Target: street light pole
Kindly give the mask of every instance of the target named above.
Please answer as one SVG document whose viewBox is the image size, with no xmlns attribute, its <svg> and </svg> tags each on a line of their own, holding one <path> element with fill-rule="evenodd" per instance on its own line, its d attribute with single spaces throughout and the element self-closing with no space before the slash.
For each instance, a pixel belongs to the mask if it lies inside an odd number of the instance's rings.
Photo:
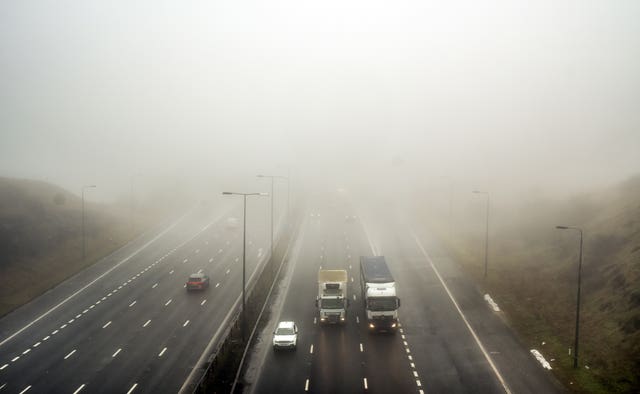
<svg viewBox="0 0 640 394">
<path fill-rule="evenodd" d="M 245 299 L 246 277 L 246 263 L 245 265 L 246 257 L 246 206 L 247 196 L 265 196 L 269 194 L 263 193 L 249 193 L 227 192 L 223 192 L 222 195 L 239 195 L 243 196 L 243 242 L 242 265 L 242 333 L 242 337 L 243 343 L 246 343 L 246 306 Z"/>
<path fill-rule="evenodd" d="M 95 185 L 83 185 L 82 188 L 81 192 L 82 198 L 82 261 L 84 262 L 86 258 L 86 249 L 85 228 L 85 201 L 84 197 L 85 189 L 90 188 L 94 188 L 97 186 Z"/>
<path fill-rule="evenodd" d="M 256 177 L 263 178 L 271 178 L 271 213 L 270 217 L 271 225 L 270 233 L 271 237 L 271 244 L 270 246 L 271 256 L 273 256 L 274 248 L 274 178 L 278 178 L 287 180 L 288 195 L 287 198 L 287 204 L 289 204 L 289 178 L 284 176 L 276 175 L 264 175 L 260 174 Z M 289 208 L 286 209 L 289 211 Z"/>
<path fill-rule="evenodd" d="M 579 335 L 580 308 L 581 300 L 581 269 L 583 257 L 583 231 L 581 228 L 569 226 L 556 226 L 557 229 L 561 229 L 563 230 L 570 229 L 579 231 L 580 235 L 580 249 L 579 254 L 578 277 L 577 302 L 576 307 L 575 335 L 574 340 L 574 359 L 573 368 L 578 368 L 578 357 Z"/>
<path fill-rule="evenodd" d="M 479 191 L 474 189 L 473 193 L 480 194 L 486 194 L 487 197 L 486 202 L 486 218 L 485 241 L 485 247 L 484 270 L 484 279 L 486 279 L 488 270 L 488 255 L 489 237 L 488 232 L 489 234 L 489 220 L 490 200 L 490 196 L 488 192 Z"/>
</svg>

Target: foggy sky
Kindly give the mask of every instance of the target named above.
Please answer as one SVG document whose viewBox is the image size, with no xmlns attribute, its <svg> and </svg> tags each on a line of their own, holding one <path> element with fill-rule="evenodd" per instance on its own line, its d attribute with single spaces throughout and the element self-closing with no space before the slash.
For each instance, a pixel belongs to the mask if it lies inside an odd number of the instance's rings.
<svg viewBox="0 0 640 394">
<path fill-rule="evenodd" d="M 562 194 L 613 183 L 640 170 L 640 1 L 625 1 L 303 1 L 48 1 L 8 0 L 0 3 L 0 175 L 43 179 L 76 191 L 82 183 L 98 183 L 95 195 L 110 199 L 128 190 L 132 176 L 141 178 L 184 177 L 194 184 L 246 179 L 263 172 L 293 173 L 298 179 L 317 180 L 338 186 L 353 181 L 375 183 L 380 173 L 402 174 L 408 182 L 428 182 L 442 176 L 477 187 L 552 191 Z"/>
</svg>

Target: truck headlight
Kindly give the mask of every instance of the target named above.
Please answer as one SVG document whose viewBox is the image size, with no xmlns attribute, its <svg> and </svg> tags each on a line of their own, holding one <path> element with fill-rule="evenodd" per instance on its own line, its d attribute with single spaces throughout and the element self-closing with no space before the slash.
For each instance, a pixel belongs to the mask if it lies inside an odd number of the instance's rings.
<svg viewBox="0 0 640 394">
<path fill-rule="evenodd" d="M 343 317 L 341 317 L 341 321 L 345 321 L 345 318 Z"/>
</svg>

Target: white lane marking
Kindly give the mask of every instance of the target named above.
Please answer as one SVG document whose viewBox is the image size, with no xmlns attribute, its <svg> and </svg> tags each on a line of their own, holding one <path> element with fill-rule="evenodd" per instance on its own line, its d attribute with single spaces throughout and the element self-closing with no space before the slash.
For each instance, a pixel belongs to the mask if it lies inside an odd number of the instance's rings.
<svg viewBox="0 0 640 394">
<path fill-rule="evenodd" d="M 421 382 L 420 380 L 416 379 L 416 383 L 418 387 L 422 387 Z"/>
<path fill-rule="evenodd" d="M 105 301 L 106 299 L 106 297 L 102 297 L 101 300 L 96 303 L 97 304 L 98 304 L 102 301 Z"/>
<path fill-rule="evenodd" d="M 50 309 L 23 327 L 11 335 L 0 342 L 0 346 L 13 338 L 58 308 L 70 300 L 90 286 L 129 260 L 134 256 L 165 234 L 178 224 L 189 212 L 187 212 L 155 237 L 135 251 L 127 257 L 119 262 L 111 268 L 72 294 Z"/>
<path fill-rule="evenodd" d="M 353 296 L 354 302 L 356 300 L 356 296 L 354 293 Z"/>
<path fill-rule="evenodd" d="M 55 330 L 50 334 L 52 335 L 56 335 L 59 331 L 60 330 Z"/>
<path fill-rule="evenodd" d="M 187 319 L 183 325 L 183 327 L 186 327 L 189 323 L 191 321 L 188 320 Z"/>
<path fill-rule="evenodd" d="M 144 327 L 148 326 L 148 324 L 152 321 L 150 319 L 144 323 L 142 327 Z"/>
<path fill-rule="evenodd" d="M 28 386 L 19 393 L 19 394 L 23 394 L 28 391 L 31 387 L 31 385 Z"/>
<path fill-rule="evenodd" d="M 405 348 L 406 353 L 409 354 L 410 353 L 410 349 L 409 348 Z"/>
<path fill-rule="evenodd" d="M 169 299 L 165 304 L 165 306 L 168 306 L 172 301 L 172 299 Z"/>
<path fill-rule="evenodd" d="M 134 306 L 137 302 L 135 299 L 130 305 L 129 303 L 129 307 L 130 307 Z"/>
<path fill-rule="evenodd" d="M 68 321 L 68 324 L 70 324 L 74 322 L 75 320 L 76 319 L 72 319 Z"/>
<path fill-rule="evenodd" d="M 183 261 L 183 263 L 187 263 L 188 261 L 189 260 L 185 258 Z"/>
<path fill-rule="evenodd" d="M 171 274 L 175 273 L 174 272 L 174 270 L 172 270 L 168 273 Z"/>
<path fill-rule="evenodd" d="M 95 307 L 95 303 L 94 305 L 92 305 L 87 309 L 93 309 Z"/>
<path fill-rule="evenodd" d="M 73 350 L 64 357 L 65 361 L 67 359 L 77 351 L 75 349 Z"/>
<path fill-rule="evenodd" d="M 103 328 L 102 326 L 103 329 L 109 326 L 112 322 L 113 321 L 111 321 L 107 322 L 104 326 L 103 324 Z"/>
<path fill-rule="evenodd" d="M 353 283 L 354 282 L 354 278 L 352 276 L 351 278 L 351 282 Z"/>
<path fill-rule="evenodd" d="M 205 298 L 201 303 L 200 305 L 204 305 L 207 301 Z"/>
<path fill-rule="evenodd" d="M 363 345 L 361 342 L 359 346 L 360 348 L 360 352 L 363 352 Z"/>
<path fill-rule="evenodd" d="M 121 284 L 118 288 L 118 290 L 122 289 L 123 286 Z"/>
<path fill-rule="evenodd" d="M 62 324 L 64 325 L 60 326 L 60 329 L 63 329 L 67 327 L 67 324 Z"/>
<path fill-rule="evenodd" d="M 19 358 L 20 360 L 20 356 L 18 356 L 14 357 L 11 361 L 12 362 L 14 362 L 18 360 Z"/>
<path fill-rule="evenodd" d="M 85 386 L 85 384 L 82 384 L 82 385 L 77 388 L 79 389 L 77 389 L 72 393 L 74 394 L 78 394 Z"/>
<path fill-rule="evenodd" d="M 363 378 L 364 389 L 367 390 L 368 388 L 367 378 Z"/>
<path fill-rule="evenodd" d="M 75 318 L 77 319 L 81 317 L 83 315 L 81 314 L 77 314 Z M 86 309 L 83 313 L 89 312 L 88 311 L 88 309 Z"/>
<path fill-rule="evenodd" d="M 317 319 L 318 318 L 314 317 L 314 326 L 317 322 Z"/>
<path fill-rule="evenodd" d="M 130 283 L 132 280 L 132 279 L 130 279 L 126 281 L 128 282 L 126 283 Z"/>
<path fill-rule="evenodd" d="M 415 378 L 418 378 L 419 377 L 417 372 L 415 371 L 413 371 L 413 374 Z"/>
<path fill-rule="evenodd" d="M 108 296 L 105 297 L 108 297 L 112 296 L 113 293 L 112 292 L 106 295 Z"/>
<path fill-rule="evenodd" d="M 356 321 L 359 325 L 359 317 L 360 316 L 356 315 Z"/>
<path fill-rule="evenodd" d="M 223 249 L 219 249 L 218 252 L 219 254 L 223 252 Z"/>
<path fill-rule="evenodd" d="M 506 393 L 512 394 L 505 381 L 482 344 L 479 338 L 469 323 L 456 301 L 430 257 L 420 242 L 416 234 L 412 232 L 415 240 L 419 248 L 429 263 L 456 309 L 485 357 L 485 358 L 491 367 Z"/>
<path fill-rule="evenodd" d="M 166 352 L 167 348 L 165 347 L 158 355 L 158 357 L 162 357 L 162 355 Z"/>
<path fill-rule="evenodd" d="M 411 368 L 415 369 L 415 365 L 412 361 L 410 364 Z"/>
<path fill-rule="evenodd" d="M 151 287 L 154 288 L 158 286 L 158 283 L 156 283 Z"/>
<path fill-rule="evenodd" d="M 29 348 L 25 350 L 22 354 L 23 355 L 29 354 L 28 353 L 32 350 Z"/>
<path fill-rule="evenodd" d="M 406 346 L 404 347 L 408 347 L 408 343 L 405 341 L 403 341 L 403 344 Z"/>
<path fill-rule="evenodd" d="M 50 337 L 51 336 L 47 336 L 43 338 L 43 341 L 47 341 Z"/>
<path fill-rule="evenodd" d="M 406 338 L 404 334 L 401 334 L 401 337 L 404 341 Z"/>
<path fill-rule="evenodd" d="M 216 283 L 215 288 L 219 287 L 220 283 L 218 283 L 220 282 Z"/>
<path fill-rule="evenodd" d="M 230 273 L 230 269 L 227 269 L 226 272 L 226 274 L 229 274 Z"/>
<path fill-rule="evenodd" d="M 129 390 L 126 394 L 130 394 L 134 391 L 138 384 L 136 382 Z"/>
<path fill-rule="evenodd" d="M 38 342 L 33 345 L 34 348 L 39 346 L 41 343 L 42 342 Z"/>
<path fill-rule="evenodd" d="M 307 378 L 305 382 L 305 391 L 308 391 L 309 387 L 309 379 Z"/>
<path fill-rule="evenodd" d="M 413 361 L 413 359 L 411 355 L 408 355 L 408 359 L 411 361 Z"/>
<path fill-rule="evenodd" d="M 116 351 L 112 356 L 112 358 L 114 358 L 120 353 L 122 349 L 120 348 L 119 347 Z"/>
<path fill-rule="evenodd" d="M 203 271 L 203 269 L 200 269 L 197 273 L 201 274 Z"/>
<path fill-rule="evenodd" d="M 238 257 L 236 257 L 235 260 L 236 263 L 239 262 L 240 258 Z"/>
<path fill-rule="evenodd" d="M 5 364 L 1 366 L 0 369 L 1 370 L 5 369 L 6 367 L 7 369 L 8 364 Z"/>
<path fill-rule="evenodd" d="M 197 255 L 199 253 L 200 249 L 196 249 L 195 252 Z"/>
<path fill-rule="evenodd" d="M 213 258 L 210 258 L 209 261 L 209 263 L 212 263 L 213 262 Z"/>
<path fill-rule="evenodd" d="M 352 265 L 349 265 L 349 269 L 352 269 Z"/>
<path fill-rule="evenodd" d="M 5 384 L 0 385 L 0 390 L 4 389 L 4 388 L 7 384 L 8 383 L 3 383 Z"/>
<path fill-rule="evenodd" d="M 310 354 L 313 354 L 313 350 L 314 346 L 315 345 L 311 344 L 310 349 Z"/>
</svg>

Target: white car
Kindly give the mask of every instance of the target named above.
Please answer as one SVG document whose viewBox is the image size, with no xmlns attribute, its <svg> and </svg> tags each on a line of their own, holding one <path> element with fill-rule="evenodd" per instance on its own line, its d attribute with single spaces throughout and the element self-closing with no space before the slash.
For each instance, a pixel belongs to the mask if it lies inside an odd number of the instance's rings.
<svg viewBox="0 0 640 394">
<path fill-rule="evenodd" d="M 295 350 L 297 346 L 297 335 L 298 331 L 297 327 L 294 322 L 290 321 L 283 321 L 278 324 L 276 329 L 273 334 L 273 346 L 274 350 L 282 348 L 287 348 Z"/>
</svg>

